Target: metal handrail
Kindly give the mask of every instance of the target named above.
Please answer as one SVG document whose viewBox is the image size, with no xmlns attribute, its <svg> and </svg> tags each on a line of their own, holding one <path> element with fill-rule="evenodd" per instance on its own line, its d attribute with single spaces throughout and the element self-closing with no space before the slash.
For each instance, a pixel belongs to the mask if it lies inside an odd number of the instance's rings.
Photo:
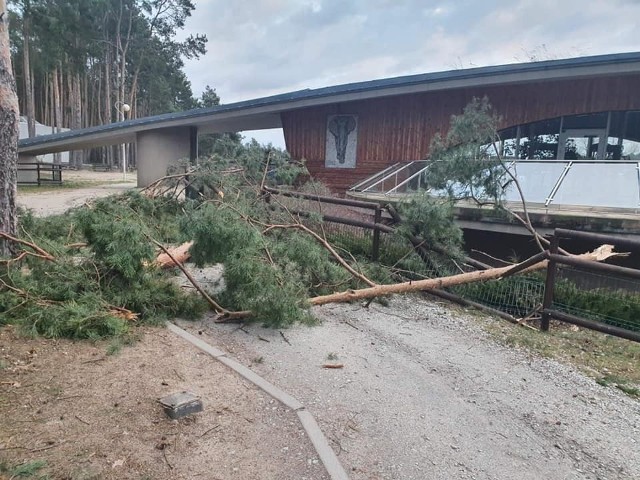
<svg viewBox="0 0 640 480">
<path fill-rule="evenodd" d="M 550 193 L 545 201 L 545 207 L 548 207 L 551 202 L 553 201 L 556 194 L 562 183 L 566 177 L 569 171 L 573 165 L 573 161 L 569 161 L 566 165 L 556 182 Z"/>
<path fill-rule="evenodd" d="M 400 187 L 411 181 L 414 178 L 419 175 L 420 175 L 430 168 L 431 164 L 429 164 L 425 167 L 424 167 L 400 183 L 398 184 L 392 189 L 385 193 L 386 195 L 394 192 Z"/>
<path fill-rule="evenodd" d="M 356 191 L 362 186 L 373 181 L 378 177 L 383 175 L 387 172 L 401 165 L 402 164 L 398 162 L 388 167 L 375 175 L 373 179 L 369 177 L 357 184 L 353 186 L 348 190 L 352 191 Z"/>
<path fill-rule="evenodd" d="M 393 171 L 389 174 L 371 185 L 362 191 L 363 193 L 368 191 L 375 186 L 376 186 L 390 178 L 395 175 L 397 175 L 398 171 L 404 170 L 413 164 L 417 162 L 415 161 L 411 161 L 405 165 L 401 168 Z"/>
</svg>

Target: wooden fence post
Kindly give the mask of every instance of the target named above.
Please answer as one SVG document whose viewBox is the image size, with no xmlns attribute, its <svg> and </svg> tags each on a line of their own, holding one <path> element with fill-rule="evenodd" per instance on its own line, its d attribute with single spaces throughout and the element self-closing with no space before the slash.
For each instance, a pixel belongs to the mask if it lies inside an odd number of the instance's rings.
<svg viewBox="0 0 640 480">
<path fill-rule="evenodd" d="M 550 257 L 547 267 L 543 304 L 543 312 L 541 322 L 541 331 L 548 331 L 550 323 L 550 315 L 544 311 L 551 309 L 553 302 L 553 297 L 555 284 L 555 280 L 557 269 L 557 262 Z M 549 250 L 550 254 L 557 254 L 559 249 L 559 238 L 556 233 L 552 238 Z"/>
<path fill-rule="evenodd" d="M 374 223 L 376 227 L 373 231 L 372 254 L 372 260 L 376 262 L 379 258 L 380 242 L 380 231 L 377 226 L 381 222 L 382 216 L 382 210 L 380 206 L 377 206 L 375 210 Z"/>
</svg>

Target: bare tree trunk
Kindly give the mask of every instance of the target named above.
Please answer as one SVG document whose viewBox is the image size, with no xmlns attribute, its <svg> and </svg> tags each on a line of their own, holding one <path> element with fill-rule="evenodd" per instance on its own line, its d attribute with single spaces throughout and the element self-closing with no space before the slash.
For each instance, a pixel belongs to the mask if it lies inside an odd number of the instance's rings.
<svg viewBox="0 0 640 480">
<path fill-rule="evenodd" d="M 105 75 L 104 79 L 105 85 L 105 94 L 104 117 L 104 124 L 110 124 L 112 121 L 111 111 L 112 106 L 111 81 L 111 51 L 109 46 L 107 45 L 105 52 Z M 107 163 L 111 168 L 113 165 L 113 151 L 111 146 L 106 147 L 107 157 Z"/>
<path fill-rule="evenodd" d="M 30 54 L 29 35 L 30 37 L 29 25 L 30 21 L 29 16 L 29 3 L 27 0 L 24 5 L 23 14 L 23 64 L 24 86 L 24 94 L 26 98 L 26 103 L 25 101 L 28 130 L 28 137 L 35 137 L 35 110 L 33 94 L 33 88 L 31 74 Z"/>
<path fill-rule="evenodd" d="M 60 93 L 59 71 L 58 67 L 53 71 L 52 78 L 54 119 L 53 126 L 55 126 L 56 132 L 60 132 L 62 121 L 62 113 Z M 54 153 L 54 164 L 61 164 L 61 153 L 57 152 L 58 153 Z"/>
<path fill-rule="evenodd" d="M 81 124 L 79 121 L 80 116 L 78 115 L 79 103 L 79 89 L 77 85 L 77 79 L 76 74 L 69 72 L 67 76 L 68 106 L 70 111 L 69 122 L 70 129 L 77 129 L 81 128 Z M 82 153 L 78 151 L 73 151 L 69 153 L 69 165 L 72 166 L 78 167 L 79 162 L 81 162 L 81 157 Z"/>
<path fill-rule="evenodd" d="M 8 14 L 5 0 L 0 0 L 0 230 L 11 235 L 15 235 L 17 231 L 16 199 L 17 193 L 17 162 L 18 154 L 17 147 L 19 128 L 19 114 L 18 101 L 15 81 L 12 74 L 8 25 Z M 0 256 L 10 255 L 10 245 L 4 239 L 0 244 Z"/>
<path fill-rule="evenodd" d="M 74 103 L 72 108 L 74 128 L 82 128 L 82 104 L 80 78 L 79 72 L 73 76 Z M 84 151 L 80 150 L 74 152 L 74 165 L 79 168 L 82 166 L 84 158 Z"/>
<path fill-rule="evenodd" d="M 40 110 L 40 117 L 43 123 L 45 124 L 50 121 L 52 114 L 50 106 L 51 98 L 50 94 L 51 92 L 49 79 L 49 75 L 45 75 L 42 81 L 41 95 Z"/>
<path fill-rule="evenodd" d="M 319 296 L 308 299 L 311 305 L 321 305 L 329 303 L 336 303 L 347 302 L 398 293 L 405 293 L 446 288 L 454 286 L 501 278 L 517 265 L 510 265 L 503 267 L 458 274 L 453 276 L 406 282 L 388 285 L 377 285 L 367 288 L 356 290 L 350 290 L 327 295 Z M 587 260 L 600 261 L 620 255 L 613 252 L 613 247 L 609 245 L 604 245 L 593 251 L 576 256 Z M 544 260 L 525 269 L 521 273 L 529 272 L 546 268 L 548 261 Z"/>
</svg>

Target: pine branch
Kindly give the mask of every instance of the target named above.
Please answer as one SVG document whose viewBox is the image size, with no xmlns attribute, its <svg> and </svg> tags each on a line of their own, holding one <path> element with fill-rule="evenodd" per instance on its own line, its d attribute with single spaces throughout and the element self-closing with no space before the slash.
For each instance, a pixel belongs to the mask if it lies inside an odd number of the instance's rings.
<svg viewBox="0 0 640 480">
<path fill-rule="evenodd" d="M 26 246 L 30 248 L 37 253 L 27 252 L 23 252 L 25 253 L 45 260 L 55 262 L 55 257 L 34 243 L 23 240 L 15 237 L 5 232 L 0 232 L 0 238 L 3 238 L 11 242 Z"/>
<path fill-rule="evenodd" d="M 152 242 L 161 249 L 182 272 L 194 287 L 217 313 L 219 317 L 215 320 L 219 322 L 227 321 L 231 321 L 248 317 L 252 315 L 252 312 L 246 311 L 238 311 L 234 312 L 227 309 L 218 304 L 199 284 L 186 268 L 166 247 L 156 240 L 150 237 L 146 237 Z"/>
<path fill-rule="evenodd" d="M 327 249 L 330 253 L 338 262 L 345 269 L 354 277 L 362 281 L 371 287 L 377 286 L 377 284 L 373 282 L 364 275 L 358 272 L 351 267 L 326 240 L 321 237 L 315 232 L 304 225 L 298 223 L 294 224 L 270 225 L 261 233 L 266 234 L 269 232 L 276 229 L 296 229 L 301 230 L 312 236 L 314 238 Z"/>
</svg>

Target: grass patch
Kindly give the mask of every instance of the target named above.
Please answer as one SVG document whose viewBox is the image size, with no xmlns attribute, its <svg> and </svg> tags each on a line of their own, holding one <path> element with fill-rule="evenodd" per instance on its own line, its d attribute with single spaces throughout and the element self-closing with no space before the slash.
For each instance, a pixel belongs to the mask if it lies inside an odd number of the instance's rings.
<svg viewBox="0 0 640 480">
<path fill-rule="evenodd" d="M 47 475 L 41 476 L 37 473 L 47 465 L 45 461 L 41 460 L 36 460 L 28 462 L 12 467 L 10 467 L 5 464 L 0 463 L 0 473 L 6 473 L 11 479 L 24 478 L 32 478 L 36 477 L 40 480 L 44 480 L 49 478 Z"/>
<path fill-rule="evenodd" d="M 622 391 L 628 395 L 633 397 L 640 398 L 640 388 L 630 385 L 628 380 L 614 375 L 608 374 L 604 376 L 596 379 L 596 383 L 597 383 L 603 386 L 609 386 L 617 388 Z"/>
<path fill-rule="evenodd" d="M 588 376 L 595 379 L 601 385 L 614 387 L 635 398 L 640 398 L 640 344 L 585 329 L 575 330 L 552 324 L 550 332 L 531 331 L 518 326 L 498 321 L 485 321 L 484 325 L 486 330 L 501 343 L 512 346 L 520 347 L 544 357 L 571 364 Z"/>
</svg>

